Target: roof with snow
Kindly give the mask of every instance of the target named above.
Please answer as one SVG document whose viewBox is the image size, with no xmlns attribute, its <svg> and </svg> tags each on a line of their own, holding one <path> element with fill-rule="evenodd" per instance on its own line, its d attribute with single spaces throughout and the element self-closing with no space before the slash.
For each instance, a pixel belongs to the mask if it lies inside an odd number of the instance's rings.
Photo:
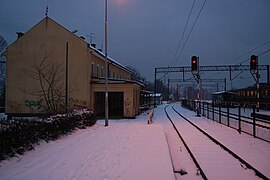
<svg viewBox="0 0 270 180">
<path fill-rule="evenodd" d="M 216 95 L 227 94 L 235 95 L 237 93 L 226 91 L 221 91 L 213 93 L 212 94 L 212 95 Z"/>
</svg>

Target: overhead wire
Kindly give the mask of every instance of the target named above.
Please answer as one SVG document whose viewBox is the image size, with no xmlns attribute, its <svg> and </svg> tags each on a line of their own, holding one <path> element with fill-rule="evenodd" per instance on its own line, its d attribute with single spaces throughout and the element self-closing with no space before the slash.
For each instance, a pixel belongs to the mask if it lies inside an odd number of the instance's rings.
<svg viewBox="0 0 270 180">
<path fill-rule="evenodd" d="M 234 61 L 239 59 L 245 56 L 246 55 L 247 55 L 260 48 L 264 46 L 269 43 L 270 43 L 269 39 L 268 41 L 266 41 L 258 46 L 257 46 L 254 48 L 239 56 L 230 61 L 227 62 L 226 64 L 227 64 Z M 245 60 L 235 64 L 240 64 L 241 66 L 241 64 L 250 60 L 250 58 L 246 58 Z M 258 56 L 260 56 L 270 51 L 270 49 L 267 50 L 263 52 L 258 54 Z M 210 76 L 215 76 L 221 73 L 222 72 L 217 72 L 213 74 Z"/>
<path fill-rule="evenodd" d="M 257 55 L 258 57 L 268 52 L 270 52 L 270 49 L 267 50 Z M 241 64 L 250 60 L 250 58 L 247 58 L 247 59 L 239 63 Z"/>
<path fill-rule="evenodd" d="M 193 11 L 196 0 L 193 0 L 193 3 L 188 16 L 185 26 L 183 31 L 179 42 L 175 53 L 173 58 L 172 61 L 171 65 L 173 65 L 171 66 L 175 65 L 176 58 L 181 44 L 184 37 L 185 31 L 186 33 L 187 26 L 189 22 L 191 15 Z"/>
<path fill-rule="evenodd" d="M 185 31 L 186 33 L 187 26 L 189 22 L 191 15 L 193 11 L 196 0 L 193 0 L 193 3 L 188 16 L 185 26 L 183 31 L 179 42 L 176 50 L 171 62 L 171 66 L 174 66 L 175 64 L 176 58 L 181 44 L 184 37 Z M 167 74 L 168 74 L 170 73 L 165 73 L 160 79 L 164 78 Z"/>
<path fill-rule="evenodd" d="M 175 57 L 173 59 L 172 66 L 174 66 L 177 62 L 180 57 L 187 42 L 195 26 L 202 11 L 206 3 L 206 0 L 204 0 L 202 7 L 201 7 L 199 12 L 195 20 L 187 37 L 184 43 L 179 55 L 178 54 L 178 58 L 175 59 Z M 184 37 L 185 31 L 187 27 L 191 14 L 194 8 L 195 2 L 197 0 L 194 0 L 192 6 L 192 7 L 189 14 L 185 27 L 183 32 L 179 43 L 176 51 L 175 56 L 176 56 L 178 52 L 179 48 Z M 168 74 L 167 72 L 162 78 Z"/>
<path fill-rule="evenodd" d="M 243 54 L 239 56 L 228 62 L 227 63 L 227 64 L 239 59 L 245 56 L 246 55 L 247 55 L 260 48 L 264 46 L 269 43 L 270 43 L 270 41 L 267 41 L 263 43 L 258 46 L 257 46 L 251 50 L 250 50 Z M 240 64 L 244 62 L 245 61 L 241 62 L 240 63 Z"/>
<path fill-rule="evenodd" d="M 175 65 L 180 58 L 185 47 L 188 40 L 189 39 L 192 32 L 198 20 L 199 16 L 200 16 L 203 9 L 206 3 L 206 0 L 204 0 L 204 2 L 201 8 L 200 9 L 200 10 L 195 20 L 189 33 L 185 41 L 178 57 L 175 63 Z"/>
</svg>

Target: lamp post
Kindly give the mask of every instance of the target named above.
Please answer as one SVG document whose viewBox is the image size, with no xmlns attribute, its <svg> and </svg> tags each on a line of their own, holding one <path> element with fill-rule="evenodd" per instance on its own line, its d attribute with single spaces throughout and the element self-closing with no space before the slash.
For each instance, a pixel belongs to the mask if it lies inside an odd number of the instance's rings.
<svg viewBox="0 0 270 180">
<path fill-rule="evenodd" d="M 68 104 L 68 79 L 69 71 L 68 73 L 69 67 L 69 63 L 68 65 L 69 61 L 69 42 L 70 41 L 66 40 L 66 47 L 65 51 L 66 55 L 65 60 L 65 112 L 67 113 L 69 109 Z M 78 32 L 77 28 L 76 30 L 72 31 L 71 34 L 74 34 Z"/>
<path fill-rule="evenodd" d="M 107 56 L 108 52 L 107 53 L 108 49 L 108 0 L 105 0 L 105 126 L 108 126 L 108 118 L 109 114 L 108 103 L 108 54 Z"/>
<path fill-rule="evenodd" d="M 66 41 L 66 60 L 65 69 L 66 67 L 65 74 L 65 111 L 67 114 L 68 110 L 68 53 L 69 47 L 68 49 L 69 45 L 69 43 L 70 42 Z"/>
</svg>

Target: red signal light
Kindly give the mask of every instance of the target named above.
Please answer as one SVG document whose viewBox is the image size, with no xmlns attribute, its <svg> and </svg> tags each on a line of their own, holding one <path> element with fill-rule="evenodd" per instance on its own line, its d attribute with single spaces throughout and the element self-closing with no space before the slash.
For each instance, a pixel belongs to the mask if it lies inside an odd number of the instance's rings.
<svg viewBox="0 0 270 180">
<path fill-rule="evenodd" d="M 193 71 L 197 71 L 198 67 L 198 63 L 197 58 L 196 56 L 192 56 L 191 61 L 191 70 Z"/>
<path fill-rule="evenodd" d="M 257 70 L 258 62 L 257 63 L 258 56 L 252 55 L 250 59 L 250 69 L 253 70 Z"/>
</svg>

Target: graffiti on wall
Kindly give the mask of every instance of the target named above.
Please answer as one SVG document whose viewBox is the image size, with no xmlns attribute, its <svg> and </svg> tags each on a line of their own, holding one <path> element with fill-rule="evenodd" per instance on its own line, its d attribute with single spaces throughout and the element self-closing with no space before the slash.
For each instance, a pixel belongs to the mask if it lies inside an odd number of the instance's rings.
<svg viewBox="0 0 270 180">
<path fill-rule="evenodd" d="M 41 99 L 37 100 L 25 100 L 25 106 L 31 110 L 31 112 L 33 112 L 37 110 L 43 109 L 44 108 L 43 104 L 43 100 Z"/>
<path fill-rule="evenodd" d="M 131 113 L 130 110 L 131 109 L 130 106 L 132 102 L 131 101 L 129 98 L 126 98 L 124 102 L 125 109 L 125 113 L 128 115 Z"/>
<path fill-rule="evenodd" d="M 23 108 L 23 104 L 19 103 L 15 101 L 8 101 L 7 104 L 7 109 L 10 109 L 11 112 L 16 113 L 21 113 L 21 112 Z"/>
</svg>

